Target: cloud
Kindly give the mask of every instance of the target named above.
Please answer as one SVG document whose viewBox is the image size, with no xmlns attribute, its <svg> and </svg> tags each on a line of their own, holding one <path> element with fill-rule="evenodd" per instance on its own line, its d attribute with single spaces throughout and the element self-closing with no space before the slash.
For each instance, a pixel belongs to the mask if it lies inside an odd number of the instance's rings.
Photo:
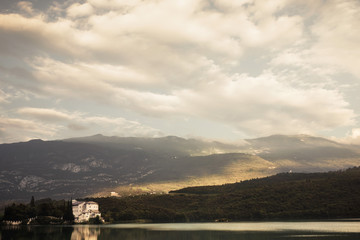
<svg viewBox="0 0 360 240">
<path fill-rule="evenodd" d="M 6 118 L 1 118 L 0 121 L 3 129 L 4 131 L 6 125 L 6 128 L 23 128 L 32 129 L 32 130 L 36 129 L 35 125 L 30 121 L 18 119 Z"/>
<path fill-rule="evenodd" d="M 236 12 L 215 12 L 207 1 L 184 1 L 180 3 L 168 0 L 143 2 L 133 1 L 89 1 L 82 4 L 76 3 L 66 9 L 71 19 L 65 19 L 59 16 L 55 21 L 49 21 L 46 16 L 42 15 L 27 17 L 17 14 L 2 14 L 0 20 L 0 28 L 16 36 L 21 36 L 19 44 L 35 45 L 37 50 L 73 56 L 100 59 L 107 61 L 114 60 L 121 61 L 125 57 L 138 56 L 138 52 L 143 58 L 137 60 L 144 64 L 159 54 L 162 58 L 168 54 L 173 54 L 172 58 L 181 53 L 197 53 L 218 59 L 226 57 L 233 59 L 240 57 L 245 47 L 267 47 L 270 43 L 273 47 L 290 44 L 302 35 L 302 19 L 298 16 L 285 16 L 275 17 L 268 14 L 263 18 L 251 19 L 251 16 L 259 11 L 255 6 L 251 12 L 244 8 L 238 8 Z M 80 19 L 76 17 L 85 17 L 86 19 Z M 16 44 L 8 42 L 10 46 Z M 144 50 L 146 54 L 141 54 Z M 104 12 L 104 8 L 108 10 Z"/>
<path fill-rule="evenodd" d="M 18 110 L 19 114 L 30 117 L 35 118 L 39 120 L 49 122 L 53 122 L 70 120 L 75 117 L 63 112 L 55 110 L 55 109 L 32 108 L 22 108 Z"/>
<path fill-rule="evenodd" d="M 319 20 L 311 28 L 312 32 L 316 38 L 316 42 L 310 51 L 311 51 L 312 62 L 330 67 L 336 68 L 337 70 L 351 73 L 360 78 L 360 70 L 356 63 L 360 57 L 360 48 L 359 44 L 360 38 L 360 32 L 355 30 L 360 20 L 360 2 L 355 0 L 347 0 L 345 1 L 331 1 L 322 8 L 320 13 Z"/>
<path fill-rule="evenodd" d="M 76 3 L 72 5 L 67 9 L 67 15 L 73 18 L 90 16 L 94 11 L 93 6 L 88 3 L 83 4 L 77 3 Z"/>
<path fill-rule="evenodd" d="M 354 124 L 355 112 L 349 108 L 347 103 L 339 92 L 335 91 L 318 88 L 308 89 L 297 89 L 283 82 L 278 81 L 278 77 L 272 73 L 266 73 L 256 77 L 250 77 L 246 75 L 235 75 L 226 79 L 222 77 L 216 82 L 210 84 L 198 91 L 191 90 L 180 93 L 179 98 L 185 100 L 185 104 L 184 109 L 191 109 L 189 114 L 196 114 L 206 118 L 226 123 L 235 126 L 241 131 L 249 135 L 260 135 L 277 133 L 315 133 L 315 131 L 327 130 L 339 126 L 346 126 Z"/>
<path fill-rule="evenodd" d="M 356 63 L 360 57 L 360 47 L 358 43 L 360 40 L 360 32 L 355 30 L 357 24 L 360 20 L 360 3 L 355 0 L 347 0 L 343 1 L 327 1 L 320 4 L 315 1 L 313 5 L 307 5 L 311 10 L 311 15 L 312 23 L 309 24 L 309 33 L 301 44 L 295 45 L 292 49 L 288 49 L 281 53 L 272 63 L 300 67 L 305 70 L 322 69 L 320 73 L 333 75 L 342 72 L 349 73 L 360 78 L 360 71 Z"/>
<path fill-rule="evenodd" d="M 125 8 L 133 7 L 141 3 L 141 1 L 139 0 L 88 0 L 87 2 L 91 4 L 93 6 L 97 8 L 109 10 L 121 10 Z"/>
<path fill-rule="evenodd" d="M 269 70 L 258 76 L 252 77 L 245 74 L 236 74 L 230 75 L 222 70 L 219 66 L 210 61 L 203 63 L 202 78 L 212 80 L 196 82 L 191 88 L 179 85 L 179 90 L 172 90 L 165 94 L 152 92 L 146 89 L 147 84 L 162 87 L 167 85 L 126 67 L 97 64 L 92 65 L 81 63 L 66 64 L 48 59 L 39 59 L 34 74 L 42 84 L 43 91 L 60 96 L 91 100 L 122 107 L 149 116 L 166 118 L 170 116 L 189 116 L 207 119 L 230 125 L 247 135 L 260 135 L 276 133 L 313 133 L 341 126 L 348 126 L 354 124 L 356 115 L 350 108 L 340 92 L 335 90 L 327 90 L 317 86 L 302 88 L 297 88 L 289 84 L 292 76 L 285 76 L 274 73 Z"/>
<path fill-rule="evenodd" d="M 360 145 L 360 128 L 353 128 L 345 137 L 339 138 L 333 137 L 333 139 L 341 143 L 348 144 Z"/>
<path fill-rule="evenodd" d="M 135 109 L 145 114 L 152 114 L 156 115 L 169 113 L 170 111 L 175 112 L 177 97 L 164 93 L 154 93 L 146 89 L 151 83 L 156 84 L 156 79 L 154 80 L 142 74 L 125 67 L 96 64 L 90 64 L 78 63 L 68 64 L 50 59 L 38 59 L 35 67 L 34 75 L 41 84 L 41 90 L 49 94 L 53 94 L 64 97 L 80 98 L 86 98 L 95 101 L 131 109 Z"/>
<path fill-rule="evenodd" d="M 76 29 L 72 28 L 70 20 L 60 19 L 54 22 L 47 22 L 45 15 L 36 15 L 29 18 L 19 14 L 13 13 L 11 14 L 0 14 L 0 33 L 1 31 L 0 39 L 6 48 L 0 48 L 0 53 L 16 57 L 23 57 L 52 54 L 57 54 L 60 56 L 69 56 L 72 54 L 78 54 L 82 51 L 72 42 L 74 35 L 76 35 Z"/>
<path fill-rule="evenodd" d="M 115 135 L 120 136 L 156 137 L 163 136 L 163 134 L 160 130 L 147 126 L 136 121 L 132 121 L 119 117 L 115 117 L 95 116 L 84 113 L 66 111 L 62 110 L 42 108 L 21 108 L 16 111 L 16 117 L 12 117 L 0 116 L 0 130 L 2 137 L 0 142 L 5 142 L 24 141 L 35 138 L 48 139 L 61 139 L 67 137 L 75 137 L 79 134 L 84 135 L 92 135 L 100 132 L 103 134 L 111 136 Z"/>
<path fill-rule="evenodd" d="M 357 115 L 349 103 L 349 97 L 339 88 L 334 76 L 342 71 L 359 77 L 360 73 L 356 64 L 360 58 L 359 33 L 355 31 L 359 18 L 360 5 L 356 0 L 307 2 L 291 0 L 260 1 L 256 0 L 238 1 L 222 1 L 190 0 L 180 1 L 164 0 L 158 1 L 89 0 L 79 2 L 69 1 L 55 4 L 46 12 L 35 9 L 30 2 L 19 2 L 18 7 L 22 12 L 0 13 L 0 57 L 1 81 L 22 91 L 40 95 L 45 99 L 57 99 L 77 102 L 77 106 L 94 103 L 109 107 L 118 116 L 126 112 L 149 119 L 195 118 L 230 126 L 235 130 L 251 136 L 278 133 L 313 133 L 356 124 Z M 120 135 L 126 132 L 138 135 L 157 135 L 158 130 L 137 121 L 129 121 L 126 116 L 120 117 L 100 116 L 96 113 L 81 113 L 56 106 L 40 108 L 38 104 L 24 104 L 16 112 L 17 116 L 58 126 L 56 136 L 64 129 L 67 135 L 71 131 L 89 133 L 91 128 L 100 130 L 102 125 L 107 125 L 102 130 L 108 132 L 113 128 Z M 0 95 L 0 102 L 6 101 L 8 92 L 4 90 Z"/>
<path fill-rule="evenodd" d="M 5 92 L 0 89 L 0 103 L 5 103 L 7 102 L 6 98 L 7 100 L 8 96 Z"/>
<path fill-rule="evenodd" d="M 28 120 L 17 118 L 11 118 L 0 116 L 0 131 L 2 136 L 0 140 L 1 143 L 12 142 L 25 141 L 27 140 L 41 138 L 46 139 L 54 137 L 59 130 L 59 126 L 56 126 L 51 124 L 47 124 L 41 123 L 37 121 Z"/>
<path fill-rule="evenodd" d="M 106 125 L 108 130 L 103 132 L 107 134 L 111 133 L 112 135 L 123 136 L 130 137 L 128 136 L 143 137 L 156 137 L 163 136 L 162 132 L 156 129 L 143 125 L 138 122 L 134 121 L 129 121 L 123 118 L 117 118 L 97 117 L 90 117 L 80 120 L 90 126 L 97 126 L 102 127 L 100 126 Z"/>
<path fill-rule="evenodd" d="M 28 14 L 33 14 L 34 10 L 31 2 L 25 1 L 21 1 L 17 3 L 17 5 L 20 9 L 22 11 Z"/>
</svg>

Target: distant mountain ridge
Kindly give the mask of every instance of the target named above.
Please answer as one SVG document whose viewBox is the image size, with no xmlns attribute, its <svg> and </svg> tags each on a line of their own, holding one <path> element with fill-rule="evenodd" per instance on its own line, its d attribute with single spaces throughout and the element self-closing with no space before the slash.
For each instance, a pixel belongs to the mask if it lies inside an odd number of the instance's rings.
<svg viewBox="0 0 360 240">
<path fill-rule="evenodd" d="M 306 135 L 295 135 L 291 136 L 283 135 L 272 135 L 272 136 L 254 139 L 248 139 L 247 142 L 258 151 L 257 155 L 263 158 L 275 163 L 286 171 L 293 165 L 294 167 L 292 170 L 308 172 L 321 171 L 329 171 L 358 165 L 358 161 L 360 146 L 348 145 L 339 143 L 323 138 Z"/>
<path fill-rule="evenodd" d="M 114 137 L 116 136 L 109 137 L 99 134 L 89 137 L 73 138 L 62 140 L 68 142 L 73 142 L 90 143 L 110 147 L 130 149 L 137 149 L 155 151 L 174 154 L 175 153 L 183 155 L 207 155 L 216 153 L 229 152 L 239 152 L 240 146 L 242 145 L 228 144 L 215 141 L 206 141 L 194 139 L 186 139 L 174 136 L 170 136 L 157 138 L 150 138 L 128 137 Z"/>
<path fill-rule="evenodd" d="M 173 136 L 159 138 L 109 137 L 101 135 L 96 135 L 88 137 L 75 138 L 53 141 L 32 140 L 27 142 L 8 144 L 0 144 L 0 201 L 27 200 L 33 195 L 38 198 L 45 197 L 50 197 L 55 199 L 95 195 L 100 196 L 108 196 L 112 190 L 122 195 L 127 194 L 165 192 L 189 186 L 223 184 L 252 178 L 263 177 L 286 171 L 301 172 L 327 171 L 341 169 L 360 165 L 360 148 L 356 146 L 341 144 L 326 139 L 304 135 L 289 136 L 283 135 L 275 135 L 262 138 L 245 140 L 239 144 L 232 144 L 194 139 L 186 139 Z"/>
</svg>

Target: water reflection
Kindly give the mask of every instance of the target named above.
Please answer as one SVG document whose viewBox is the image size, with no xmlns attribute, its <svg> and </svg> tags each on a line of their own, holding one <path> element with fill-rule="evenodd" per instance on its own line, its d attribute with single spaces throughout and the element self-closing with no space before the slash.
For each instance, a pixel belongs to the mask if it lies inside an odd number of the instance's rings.
<svg viewBox="0 0 360 240">
<path fill-rule="evenodd" d="M 178 240 L 186 239 L 187 240 L 250 240 L 293 240 L 297 239 L 304 240 L 312 239 L 331 240 L 351 240 L 360 239 L 360 222 L 349 222 L 345 224 L 340 222 L 299 222 L 285 223 L 264 222 L 260 223 L 221 223 L 187 224 L 129 224 L 107 225 L 86 225 L 64 226 L 31 226 L 1 227 L 0 240 L 26 239 L 76 240 L 101 240 L 105 239 L 138 240 L 163 240 L 167 239 Z M 329 228 L 333 226 L 333 230 L 324 230 Z"/>
<path fill-rule="evenodd" d="M 31 239 L 40 240 L 40 239 L 63 240 L 69 240 L 74 229 L 71 227 L 39 226 L 1 226 L 0 240 L 12 240 L 25 239 L 23 240 Z"/>
<path fill-rule="evenodd" d="M 80 227 L 75 227 L 71 235 L 71 240 L 98 240 L 98 236 L 100 235 L 100 228 L 96 227 L 97 228 L 86 226 L 82 226 Z"/>
<path fill-rule="evenodd" d="M 124 228 L 108 227 L 94 228 L 94 226 L 84 226 L 79 228 L 75 227 L 71 236 L 71 240 L 110 240 L 114 239 L 129 240 L 169 240 L 167 239 L 176 240 L 224 240 L 266 240 L 277 239 L 283 236 L 283 233 L 277 232 L 270 233 L 268 232 L 245 232 L 223 231 L 177 231 L 169 230 L 162 231 L 139 228 L 129 228 L 131 229 Z M 291 237 L 288 239 L 295 239 Z M 285 240 L 288 238 L 281 238 Z"/>
</svg>

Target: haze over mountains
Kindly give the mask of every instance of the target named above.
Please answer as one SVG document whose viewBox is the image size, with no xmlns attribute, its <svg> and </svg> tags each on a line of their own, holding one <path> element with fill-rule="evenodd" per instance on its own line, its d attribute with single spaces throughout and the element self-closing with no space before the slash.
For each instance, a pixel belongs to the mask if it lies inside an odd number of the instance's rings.
<svg viewBox="0 0 360 240">
<path fill-rule="evenodd" d="M 303 135 L 290 136 L 282 135 L 277 135 L 261 138 L 244 140 L 239 145 L 193 139 L 185 139 L 172 136 L 160 138 L 131 138 L 109 137 L 101 135 L 96 135 L 90 137 L 76 138 L 54 141 L 34 140 L 27 142 L 0 145 L 0 201 L 28 201 L 32 195 L 37 198 L 50 197 L 54 199 L 90 196 L 109 196 L 111 191 L 117 192 L 121 195 L 143 193 L 165 192 L 189 186 L 221 184 L 235 182 L 242 180 L 267 176 L 282 172 L 311 172 L 335 170 L 360 165 L 360 146 L 342 144 L 322 138 Z"/>
</svg>

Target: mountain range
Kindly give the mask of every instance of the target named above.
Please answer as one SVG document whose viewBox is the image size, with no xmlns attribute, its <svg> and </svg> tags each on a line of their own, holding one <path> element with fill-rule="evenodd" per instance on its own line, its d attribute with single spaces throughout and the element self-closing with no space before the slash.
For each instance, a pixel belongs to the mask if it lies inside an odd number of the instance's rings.
<svg viewBox="0 0 360 240">
<path fill-rule="evenodd" d="M 162 193 L 190 186 L 221 184 L 268 176 L 282 172 L 322 172 L 346 168 L 360 165 L 360 146 L 342 144 L 323 138 L 304 135 L 276 135 L 260 138 L 243 140 L 237 144 L 233 144 L 195 139 L 186 139 L 173 136 L 159 138 L 111 137 L 99 135 L 89 137 L 75 138 L 53 141 L 33 140 L 26 142 L 7 144 L 0 144 L 0 202 L 21 201 L 28 201 L 32 195 L 38 198 L 50 197 L 56 199 L 65 199 L 89 196 L 109 196 L 112 191 L 114 195 L 127 195 L 143 193 Z"/>
</svg>

